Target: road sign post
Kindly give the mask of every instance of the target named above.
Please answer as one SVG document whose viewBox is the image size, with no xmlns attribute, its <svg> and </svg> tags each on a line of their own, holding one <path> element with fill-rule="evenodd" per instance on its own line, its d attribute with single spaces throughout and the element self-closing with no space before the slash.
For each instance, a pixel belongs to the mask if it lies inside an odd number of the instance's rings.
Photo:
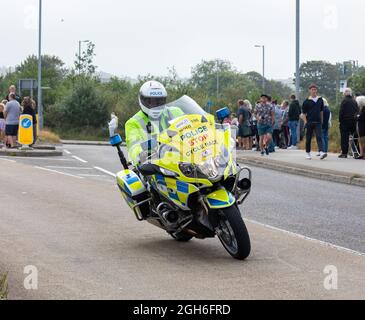
<svg viewBox="0 0 365 320">
<path fill-rule="evenodd" d="M 29 147 L 29 146 L 33 144 L 34 140 L 33 133 L 33 120 L 32 116 L 28 115 L 21 115 L 19 121 L 19 130 L 18 137 L 19 143 L 23 146 Z"/>
</svg>

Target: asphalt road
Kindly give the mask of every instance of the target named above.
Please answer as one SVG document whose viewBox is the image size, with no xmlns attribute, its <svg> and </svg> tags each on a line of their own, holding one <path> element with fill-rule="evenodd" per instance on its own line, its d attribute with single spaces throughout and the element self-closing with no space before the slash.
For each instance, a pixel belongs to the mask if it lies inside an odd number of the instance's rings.
<svg viewBox="0 0 365 320">
<path fill-rule="evenodd" d="M 194 240 L 187 244 L 176 243 L 161 231 L 146 223 L 137 222 L 119 195 L 112 175 L 120 169 L 116 152 L 110 147 L 65 146 L 67 154 L 64 158 L 44 159 L 0 159 L 0 181 L 7 181 L 0 185 L 0 270 L 9 270 L 10 286 L 10 298 L 51 299 L 89 298 L 134 299 L 142 298 L 149 299 L 170 298 L 197 299 L 201 298 L 248 299 L 296 298 L 300 299 L 347 298 L 365 298 L 365 251 L 364 190 L 360 188 L 253 168 L 254 176 L 252 195 L 242 208 L 252 239 L 252 255 L 244 263 L 235 261 L 228 256 L 217 239 L 203 240 Z M 39 288 L 35 291 L 25 290 L 23 284 L 24 277 L 23 268 L 27 265 L 37 266 L 39 273 Z M 339 275 L 339 290 L 327 291 L 323 285 L 325 275 L 323 271 L 327 265 L 337 266 Z"/>
</svg>

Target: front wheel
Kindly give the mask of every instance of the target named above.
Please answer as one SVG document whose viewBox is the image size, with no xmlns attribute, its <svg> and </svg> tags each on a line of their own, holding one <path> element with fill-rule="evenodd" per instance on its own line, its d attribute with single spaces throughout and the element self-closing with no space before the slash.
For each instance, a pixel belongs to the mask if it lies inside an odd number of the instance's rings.
<svg viewBox="0 0 365 320">
<path fill-rule="evenodd" d="M 238 207 L 234 205 L 228 208 L 222 209 L 219 212 L 218 219 L 217 234 L 222 244 L 229 254 L 234 258 L 240 260 L 244 260 L 249 256 L 251 249 L 250 238 L 245 224 L 242 218 Z"/>
</svg>

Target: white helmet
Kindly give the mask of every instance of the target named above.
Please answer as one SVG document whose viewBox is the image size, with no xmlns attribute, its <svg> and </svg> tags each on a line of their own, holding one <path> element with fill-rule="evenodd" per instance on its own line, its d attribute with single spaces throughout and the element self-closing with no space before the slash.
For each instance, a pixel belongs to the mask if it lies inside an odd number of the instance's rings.
<svg viewBox="0 0 365 320">
<path fill-rule="evenodd" d="M 164 86 L 160 83 L 156 81 L 149 81 L 142 85 L 139 94 L 139 103 L 141 108 L 143 112 L 153 119 L 156 119 L 160 117 L 165 108 L 167 97 L 167 92 Z"/>
</svg>

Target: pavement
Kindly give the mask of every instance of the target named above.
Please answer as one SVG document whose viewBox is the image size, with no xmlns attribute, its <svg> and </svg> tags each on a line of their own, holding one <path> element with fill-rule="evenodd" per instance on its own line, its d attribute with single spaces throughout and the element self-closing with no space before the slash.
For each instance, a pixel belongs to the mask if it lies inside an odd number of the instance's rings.
<svg viewBox="0 0 365 320">
<path fill-rule="evenodd" d="M 177 243 L 162 231 L 146 223 L 138 222 L 122 199 L 114 182 L 114 175 L 120 168 L 116 151 L 112 147 L 68 145 L 64 151 L 65 156 L 57 158 L 12 158 L 0 157 L 0 181 L 7 181 L 0 185 L 0 272 L 9 271 L 10 299 L 239 299 L 365 299 L 365 219 L 363 207 L 363 188 L 330 182 L 253 167 L 253 189 L 249 199 L 241 208 L 252 239 L 252 254 L 246 262 L 240 262 L 230 258 L 217 239 L 193 240 L 188 243 Z M 39 272 L 38 290 L 31 291 L 24 288 L 24 268 L 28 265 L 36 266 Z M 327 290 L 324 286 L 327 266 L 334 266 L 338 272 L 338 290 Z"/>
<path fill-rule="evenodd" d="M 305 159 L 305 152 L 301 150 L 282 150 L 280 149 L 268 156 L 261 156 L 259 152 L 253 151 L 237 151 L 237 159 L 248 164 L 270 169 L 319 179 L 329 181 L 342 183 L 365 187 L 365 160 L 356 160 L 352 158 L 344 159 L 339 159 L 337 154 L 329 153 L 327 158 L 324 160 L 320 160 L 314 152 L 312 155 L 313 159 L 309 160 Z"/>
<path fill-rule="evenodd" d="M 58 146 L 46 144 L 37 144 L 30 148 L 24 148 L 10 149 L 6 148 L 2 145 L 1 147 L 0 145 L 0 156 L 12 157 L 58 157 L 63 155 L 62 149 Z"/>
</svg>

